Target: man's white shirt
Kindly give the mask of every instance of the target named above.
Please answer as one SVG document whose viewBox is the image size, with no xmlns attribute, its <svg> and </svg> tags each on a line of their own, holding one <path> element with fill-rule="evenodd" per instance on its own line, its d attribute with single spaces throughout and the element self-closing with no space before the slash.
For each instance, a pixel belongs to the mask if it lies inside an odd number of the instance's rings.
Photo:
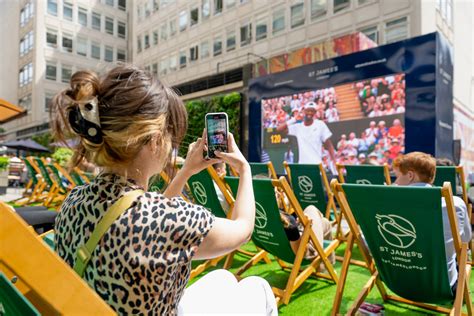
<svg viewBox="0 0 474 316">
<path fill-rule="evenodd" d="M 298 145 L 299 159 L 298 163 L 307 163 L 318 164 L 322 162 L 323 148 L 323 143 L 332 136 L 332 133 L 324 122 L 320 120 L 314 120 L 312 125 L 306 126 L 302 123 L 294 124 L 288 126 L 288 134 L 293 135 L 297 137 Z"/>
</svg>

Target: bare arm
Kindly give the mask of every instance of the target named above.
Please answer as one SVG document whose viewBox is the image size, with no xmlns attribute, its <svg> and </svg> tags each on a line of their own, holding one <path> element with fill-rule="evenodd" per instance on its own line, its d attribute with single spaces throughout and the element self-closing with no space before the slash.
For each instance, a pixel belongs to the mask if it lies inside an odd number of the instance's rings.
<svg viewBox="0 0 474 316">
<path fill-rule="evenodd" d="M 250 167 L 236 145 L 232 135 L 229 133 L 229 153 L 215 153 L 218 157 L 235 168 L 240 175 L 240 178 L 238 190 L 231 219 L 216 218 L 214 225 L 209 232 L 196 252 L 195 259 L 207 259 L 220 256 L 236 249 L 250 239 L 254 227 L 255 213 L 255 204 Z"/>
<path fill-rule="evenodd" d="M 335 154 L 334 147 L 331 140 L 328 138 L 324 143 L 324 147 L 328 150 L 331 160 L 335 162 Z"/>
</svg>

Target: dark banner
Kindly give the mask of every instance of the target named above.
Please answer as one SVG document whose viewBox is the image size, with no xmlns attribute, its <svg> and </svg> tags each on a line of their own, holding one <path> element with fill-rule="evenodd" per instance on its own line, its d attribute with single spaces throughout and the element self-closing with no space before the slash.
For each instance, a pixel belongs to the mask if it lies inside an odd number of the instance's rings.
<svg viewBox="0 0 474 316">
<path fill-rule="evenodd" d="M 251 80 L 249 86 L 249 161 L 273 161 L 278 172 L 282 173 L 281 162 L 285 160 L 303 163 L 327 163 L 329 168 L 331 164 L 338 163 L 358 164 L 356 160 L 368 159 L 369 154 L 380 163 L 391 162 L 398 154 L 414 151 L 423 151 L 437 156 L 452 157 L 452 127 L 453 123 L 451 50 L 436 32 L 426 35 L 301 67 Z"/>
</svg>

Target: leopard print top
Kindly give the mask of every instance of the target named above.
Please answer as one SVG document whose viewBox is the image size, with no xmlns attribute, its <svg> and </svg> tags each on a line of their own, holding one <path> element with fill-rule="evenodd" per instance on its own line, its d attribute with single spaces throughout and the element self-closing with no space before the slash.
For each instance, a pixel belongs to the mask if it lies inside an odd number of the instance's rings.
<svg viewBox="0 0 474 316">
<path fill-rule="evenodd" d="M 147 192 L 137 198 L 128 210 L 123 213 L 112 225 L 102 238 L 95 250 L 84 274 L 85 281 L 119 314 L 141 314 L 172 315 L 177 313 L 177 307 L 189 278 L 191 267 L 191 260 L 198 247 L 211 228 L 215 219 L 212 213 L 202 207 L 188 203 L 181 198 L 169 199 L 156 192 Z M 55 228 L 56 232 L 55 237 L 56 252 L 72 267 L 74 266 L 76 250 L 88 240 L 97 223 L 103 216 L 108 208 L 126 192 L 141 188 L 131 181 L 112 174 L 101 174 L 90 184 L 74 188 L 64 202 L 56 219 Z"/>
</svg>

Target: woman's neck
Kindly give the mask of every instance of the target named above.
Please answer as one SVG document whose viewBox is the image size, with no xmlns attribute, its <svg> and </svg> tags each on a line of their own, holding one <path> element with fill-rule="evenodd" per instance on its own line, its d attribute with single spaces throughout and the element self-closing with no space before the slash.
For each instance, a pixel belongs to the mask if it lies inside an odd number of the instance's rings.
<svg viewBox="0 0 474 316">
<path fill-rule="evenodd" d="M 105 173 L 110 173 L 119 175 L 128 179 L 130 179 L 134 181 L 137 185 L 145 189 L 149 187 L 148 186 L 149 177 L 147 173 L 142 171 L 142 169 L 134 167 L 135 166 L 130 166 L 126 167 L 122 167 L 106 168 L 104 170 Z"/>
</svg>

